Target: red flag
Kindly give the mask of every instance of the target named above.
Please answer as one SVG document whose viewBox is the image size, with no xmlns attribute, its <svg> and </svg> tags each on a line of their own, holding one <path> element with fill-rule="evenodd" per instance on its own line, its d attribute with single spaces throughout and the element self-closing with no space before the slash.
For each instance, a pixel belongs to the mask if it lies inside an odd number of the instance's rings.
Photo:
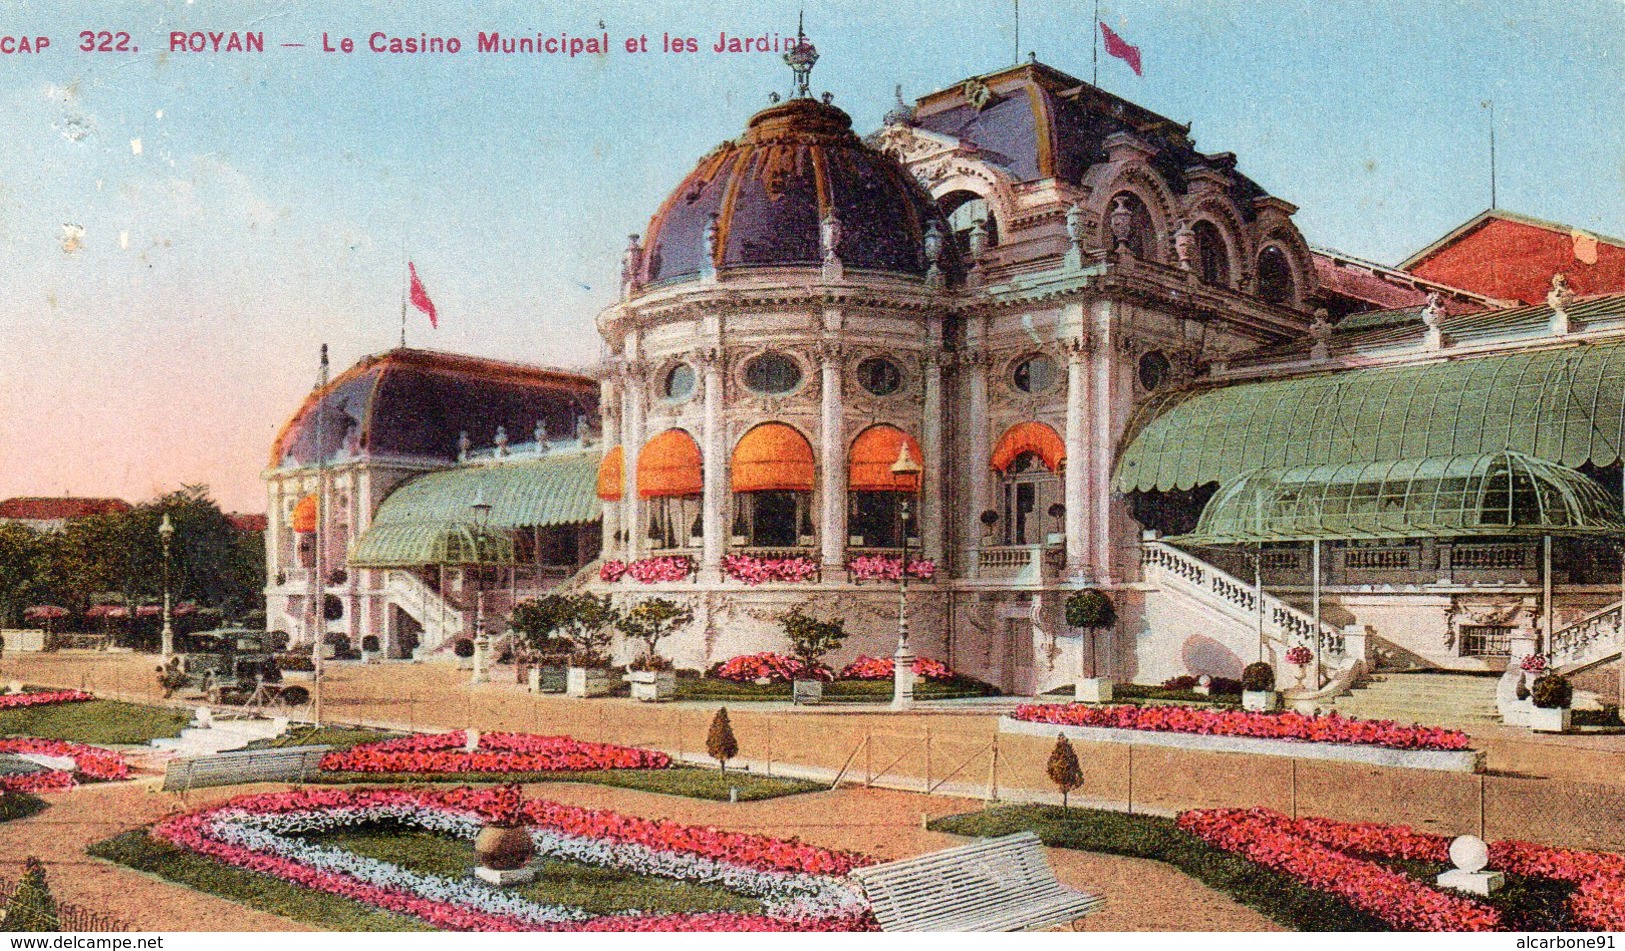
<svg viewBox="0 0 1625 951">
<path fill-rule="evenodd" d="M 416 272 L 413 263 L 409 261 L 410 286 L 409 295 L 411 303 L 418 309 L 427 315 L 432 328 L 438 328 L 437 312 L 435 306 L 430 298 Z"/>
<path fill-rule="evenodd" d="M 1140 48 L 1126 42 L 1102 20 L 1099 24 L 1103 37 L 1105 51 L 1110 55 L 1124 60 L 1138 77 L 1142 74 Z"/>
</svg>

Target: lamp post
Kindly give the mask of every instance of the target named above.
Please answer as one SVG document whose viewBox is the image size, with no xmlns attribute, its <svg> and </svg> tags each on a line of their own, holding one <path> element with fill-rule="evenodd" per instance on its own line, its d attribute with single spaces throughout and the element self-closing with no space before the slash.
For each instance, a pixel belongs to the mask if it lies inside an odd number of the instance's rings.
<svg viewBox="0 0 1625 951">
<path fill-rule="evenodd" d="M 484 542 L 492 507 L 484 498 L 483 487 L 479 487 L 471 507 L 475 525 L 473 558 L 475 571 L 475 596 L 474 643 L 475 647 L 474 666 L 471 682 L 475 684 L 489 682 L 490 642 L 485 630 L 484 605 Z"/>
<path fill-rule="evenodd" d="M 914 655 L 909 646 L 907 591 L 909 572 L 909 524 L 912 493 L 917 490 L 923 467 L 911 457 L 907 441 L 902 444 L 897 460 L 889 467 L 895 481 L 900 485 L 903 495 L 899 510 L 901 556 L 900 561 L 898 619 L 898 645 L 894 655 L 894 692 L 891 708 L 898 711 L 911 709 L 914 698 Z"/>
<path fill-rule="evenodd" d="M 163 611 L 161 635 L 161 656 L 166 661 L 174 654 L 174 636 L 172 620 L 170 560 L 171 541 L 175 530 L 170 515 L 165 512 L 157 529 L 162 545 L 163 569 Z"/>
</svg>

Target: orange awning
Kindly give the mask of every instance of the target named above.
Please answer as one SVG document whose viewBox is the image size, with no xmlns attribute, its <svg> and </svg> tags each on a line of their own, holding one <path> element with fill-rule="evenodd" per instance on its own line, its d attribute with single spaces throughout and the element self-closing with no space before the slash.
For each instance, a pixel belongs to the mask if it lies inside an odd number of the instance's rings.
<svg viewBox="0 0 1625 951">
<path fill-rule="evenodd" d="M 891 466 L 897 462 L 903 445 L 907 445 L 911 458 L 918 464 L 924 459 L 921 450 L 915 439 L 896 427 L 880 424 L 865 429 L 852 443 L 849 453 L 848 491 L 919 491 L 919 478 L 915 477 L 902 481 L 892 473 Z"/>
<path fill-rule="evenodd" d="M 659 434 L 646 442 L 638 456 L 636 467 L 637 490 L 640 498 L 700 496 L 703 492 L 702 459 L 700 449 L 691 435 L 680 429 L 670 429 Z"/>
<path fill-rule="evenodd" d="M 991 467 L 1003 473 L 1021 456 L 1028 453 L 1036 454 L 1050 471 L 1059 472 L 1067 462 L 1065 444 L 1052 427 L 1038 422 L 1023 422 L 1010 427 L 1000 439 L 991 457 Z"/>
<path fill-rule="evenodd" d="M 606 501 L 619 501 L 623 498 L 624 482 L 624 453 L 621 445 L 616 445 L 603 457 L 598 471 L 596 492 L 599 499 Z"/>
<path fill-rule="evenodd" d="M 809 442 L 799 431 L 783 423 L 764 423 L 750 430 L 736 445 L 731 459 L 732 491 L 737 492 L 775 490 L 812 491 L 815 468 L 813 452 Z"/>
<path fill-rule="evenodd" d="M 318 515 L 318 500 L 316 495 L 312 494 L 304 497 L 295 505 L 291 519 L 293 531 L 297 533 L 312 533 L 316 531 Z"/>
</svg>

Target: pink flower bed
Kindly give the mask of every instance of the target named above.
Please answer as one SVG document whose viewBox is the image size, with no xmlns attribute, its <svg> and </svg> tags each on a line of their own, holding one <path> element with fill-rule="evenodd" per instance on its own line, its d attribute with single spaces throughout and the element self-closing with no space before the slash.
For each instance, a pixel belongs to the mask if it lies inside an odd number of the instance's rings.
<svg viewBox="0 0 1625 951">
<path fill-rule="evenodd" d="M 73 759 L 74 770 L 52 770 L 37 773 L 0 776 L 0 790 L 19 792 L 59 791 L 73 788 L 78 780 L 106 781 L 127 779 L 131 776 L 129 766 L 121 754 L 97 747 L 60 740 L 25 737 L 0 738 L 0 753 L 32 754 Z"/>
<path fill-rule="evenodd" d="M 797 658 L 774 652 L 761 652 L 756 654 L 736 656 L 716 666 L 711 672 L 713 677 L 743 683 L 750 683 L 763 679 L 778 683 L 789 682 L 799 679 L 833 680 L 833 672 L 821 665 L 810 667 Z"/>
<path fill-rule="evenodd" d="M 1448 863 L 1451 837 L 1417 830 L 1406 826 L 1375 823 L 1353 823 L 1310 817 L 1294 820 L 1268 810 L 1197 810 L 1180 815 L 1178 825 L 1212 843 L 1279 870 L 1271 856 L 1303 851 L 1304 845 L 1333 852 L 1346 859 L 1402 859 Z M 1576 885 L 1568 904 L 1577 927 L 1601 931 L 1625 931 L 1625 855 L 1559 848 L 1512 840 L 1490 842 L 1490 869 L 1526 877 L 1556 879 Z M 1404 914 L 1405 906 L 1396 900 L 1391 914 Z M 1481 921 L 1481 911 L 1473 910 L 1464 920 Z M 1379 918 L 1394 923 L 1386 913 L 1366 907 Z M 1413 880 L 1412 888 L 1441 894 Z M 1457 899 L 1493 915 L 1494 911 L 1463 899 Z M 1429 927 L 1424 930 L 1479 930 L 1483 929 Z M 1362 870 L 1354 881 L 1364 881 Z"/>
<path fill-rule="evenodd" d="M 334 830 L 386 821 L 469 838 L 482 823 L 517 806 L 512 789 L 463 789 L 436 792 L 420 790 L 307 790 L 239 797 L 211 808 L 165 820 L 153 828 L 151 836 L 230 865 L 417 918 L 443 929 L 473 931 L 871 931 L 874 923 L 856 890 L 836 878 L 869 859 L 794 842 L 651 820 L 533 800 L 520 808 L 542 853 L 641 874 L 691 881 L 728 882 L 762 898 L 767 911 L 759 914 L 730 913 L 594 915 L 572 907 L 543 904 L 477 883 L 410 871 L 299 840 L 298 833 Z"/>
<path fill-rule="evenodd" d="M 611 583 L 620 581 L 627 573 L 627 566 L 624 561 L 617 559 L 608 559 L 601 565 L 599 573 L 600 580 Z"/>
<path fill-rule="evenodd" d="M 861 655 L 840 671 L 840 679 L 876 680 L 893 678 L 894 674 L 894 661 L 890 658 L 877 658 Z M 930 680 L 941 681 L 951 681 L 959 676 L 940 662 L 918 656 L 911 667 L 916 675 Z"/>
<path fill-rule="evenodd" d="M 39 706 L 91 701 L 95 699 L 92 694 L 76 690 L 54 690 L 10 695 L 0 695 L 0 710 L 5 710 Z"/>
<path fill-rule="evenodd" d="M 650 584 L 682 581 L 690 575 L 692 568 L 690 559 L 685 556 L 662 556 L 634 561 L 626 565 L 626 574 L 635 581 L 644 584 Z"/>
<path fill-rule="evenodd" d="M 1350 718 L 1334 713 L 1318 716 L 1287 712 L 1277 714 L 1168 705 L 1135 705 L 1027 704 L 1016 708 L 1015 719 L 1041 723 L 1219 736 L 1243 737 L 1374 746 L 1403 750 L 1468 751 L 1471 738 L 1461 731 L 1421 726 L 1404 726 L 1391 721 Z"/>
<path fill-rule="evenodd" d="M 491 773 L 570 772 L 601 769 L 662 769 L 671 765 L 670 757 L 659 752 L 630 747 L 579 741 L 569 737 L 497 732 L 480 734 L 474 751 L 465 750 L 467 735 L 463 730 L 444 734 L 423 734 L 365 744 L 324 755 L 320 768 L 326 771 L 429 774 L 438 773 Z"/>
<path fill-rule="evenodd" d="M 767 583 L 800 583 L 816 576 L 819 570 L 818 564 L 809 558 L 798 556 L 783 558 L 763 558 L 742 554 L 729 554 L 722 559 L 722 570 L 728 577 L 751 586 Z"/>
<path fill-rule="evenodd" d="M 902 561 L 900 557 L 880 555 L 862 555 L 852 559 L 847 566 L 854 580 L 860 581 L 869 580 L 900 581 L 902 576 Z M 927 559 L 910 559 L 908 575 L 912 579 L 929 580 L 935 577 L 938 568 L 935 562 Z"/>
</svg>

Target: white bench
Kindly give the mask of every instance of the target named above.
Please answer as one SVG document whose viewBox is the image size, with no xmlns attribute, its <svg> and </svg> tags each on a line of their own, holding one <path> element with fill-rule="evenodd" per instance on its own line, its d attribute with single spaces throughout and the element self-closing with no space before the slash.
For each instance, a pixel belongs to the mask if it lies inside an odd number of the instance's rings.
<svg viewBox="0 0 1625 951">
<path fill-rule="evenodd" d="M 166 768 L 162 790 L 182 792 L 190 789 L 261 782 L 303 782 L 308 775 L 318 772 L 322 756 L 331 750 L 331 746 L 301 746 L 238 751 L 173 761 Z"/>
<path fill-rule="evenodd" d="M 860 883 L 884 932 L 991 932 L 1035 930 L 1069 924 L 1097 909 L 1104 902 L 1100 897 L 1066 888 L 1056 879 L 1037 835 L 1029 831 L 990 839 L 905 860 L 853 870 L 851 876 Z"/>
</svg>

